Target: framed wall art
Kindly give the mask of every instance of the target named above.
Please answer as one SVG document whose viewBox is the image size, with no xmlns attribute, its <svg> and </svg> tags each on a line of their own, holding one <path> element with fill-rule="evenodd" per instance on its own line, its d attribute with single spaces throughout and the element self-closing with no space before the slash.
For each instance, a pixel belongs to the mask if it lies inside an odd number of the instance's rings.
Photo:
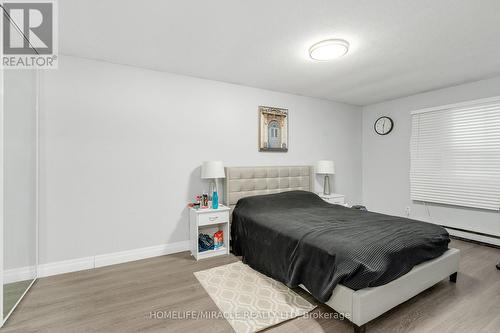
<svg viewBox="0 0 500 333">
<path fill-rule="evenodd" d="M 287 152 L 289 147 L 288 144 L 288 109 L 264 106 L 259 106 L 259 151 L 266 152 Z"/>
</svg>

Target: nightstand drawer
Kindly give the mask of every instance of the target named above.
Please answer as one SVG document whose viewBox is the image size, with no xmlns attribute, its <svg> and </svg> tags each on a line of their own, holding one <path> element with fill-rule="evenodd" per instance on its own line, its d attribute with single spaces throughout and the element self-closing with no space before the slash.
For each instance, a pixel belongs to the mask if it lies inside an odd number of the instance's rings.
<svg viewBox="0 0 500 333">
<path fill-rule="evenodd" d="M 345 202 L 344 197 L 334 197 L 336 198 L 332 198 L 328 201 L 334 204 L 344 204 Z"/>
<path fill-rule="evenodd" d="M 228 211 L 222 211 L 220 212 L 215 212 L 205 213 L 199 214 L 198 219 L 198 225 L 200 226 L 211 225 L 219 223 L 222 223 L 229 222 L 229 215 Z"/>
<path fill-rule="evenodd" d="M 322 193 L 318 193 L 318 197 L 319 196 L 325 201 L 329 203 L 334 204 L 344 205 L 345 203 L 345 195 L 333 193 L 328 195 Z"/>
</svg>

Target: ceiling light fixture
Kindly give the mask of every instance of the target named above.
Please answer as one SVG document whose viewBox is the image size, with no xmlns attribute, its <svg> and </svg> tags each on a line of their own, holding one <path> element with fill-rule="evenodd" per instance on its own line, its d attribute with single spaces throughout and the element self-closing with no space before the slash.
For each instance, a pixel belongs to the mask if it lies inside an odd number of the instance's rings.
<svg viewBox="0 0 500 333">
<path fill-rule="evenodd" d="M 311 46 L 309 50 L 309 54 L 312 60 L 325 61 L 330 60 L 344 56 L 348 52 L 349 48 L 349 44 L 347 41 L 340 39 L 329 39 L 317 43 Z"/>
</svg>

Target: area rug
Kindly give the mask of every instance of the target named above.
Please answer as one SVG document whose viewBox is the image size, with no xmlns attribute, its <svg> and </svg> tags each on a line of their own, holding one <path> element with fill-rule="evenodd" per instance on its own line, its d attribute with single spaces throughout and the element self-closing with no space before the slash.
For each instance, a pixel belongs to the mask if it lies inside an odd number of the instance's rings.
<svg viewBox="0 0 500 333">
<path fill-rule="evenodd" d="M 230 324 L 237 333 L 249 333 L 258 331 L 307 313 L 316 307 L 283 284 L 256 271 L 241 262 L 231 264 L 193 273 L 218 307 L 222 315 Z"/>
</svg>

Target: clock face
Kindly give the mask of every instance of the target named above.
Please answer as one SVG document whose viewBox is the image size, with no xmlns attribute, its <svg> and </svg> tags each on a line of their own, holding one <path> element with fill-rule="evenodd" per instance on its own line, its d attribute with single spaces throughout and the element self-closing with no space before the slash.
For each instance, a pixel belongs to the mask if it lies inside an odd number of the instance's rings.
<svg viewBox="0 0 500 333">
<path fill-rule="evenodd" d="M 389 134 L 392 130 L 394 125 L 394 123 L 392 119 L 386 116 L 381 116 L 383 117 L 378 118 L 375 123 L 374 126 L 375 132 L 380 135 L 385 135 Z"/>
</svg>

